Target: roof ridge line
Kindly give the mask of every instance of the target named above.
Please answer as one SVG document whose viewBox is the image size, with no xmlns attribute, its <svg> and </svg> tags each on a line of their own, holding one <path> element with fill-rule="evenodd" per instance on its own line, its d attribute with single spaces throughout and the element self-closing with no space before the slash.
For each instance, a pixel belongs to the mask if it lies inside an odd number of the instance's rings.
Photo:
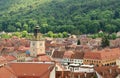
<svg viewBox="0 0 120 78">
<path fill-rule="evenodd" d="M 6 70 L 10 72 L 16 76 L 17 76 L 15 72 L 13 72 L 7 68 L 5 67 Z M 13 69 L 12 68 L 12 70 L 13 70 Z"/>
</svg>

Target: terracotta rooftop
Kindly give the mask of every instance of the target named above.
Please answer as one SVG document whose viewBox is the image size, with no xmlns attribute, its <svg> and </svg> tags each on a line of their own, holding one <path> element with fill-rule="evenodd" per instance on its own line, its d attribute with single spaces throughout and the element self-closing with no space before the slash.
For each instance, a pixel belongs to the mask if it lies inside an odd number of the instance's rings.
<svg viewBox="0 0 120 78">
<path fill-rule="evenodd" d="M 41 55 L 39 56 L 38 57 L 39 62 L 40 61 L 44 61 L 48 62 L 52 61 L 50 57 L 46 55 Z"/>
<path fill-rule="evenodd" d="M 3 56 L 0 56 L 0 65 L 3 64 L 7 63 L 6 57 L 5 59 Z"/>
<path fill-rule="evenodd" d="M 74 59 L 83 59 L 84 57 L 84 52 L 74 52 L 73 56 L 71 57 Z"/>
<path fill-rule="evenodd" d="M 53 55 L 51 56 L 54 58 L 63 58 L 65 51 L 54 51 Z"/>
<path fill-rule="evenodd" d="M 29 47 L 21 46 L 18 48 L 18 51 L 24 51 L 29 50 Z"/>
<path fill-rule="evenodd" d="M 98 74 L 102 76 L 102 78 L 116 78 L 116 75 L 117 77 L 120 73 L 120 69 L 116 66 L 104 66 L 100 67 L 96 67 L 95 70 Z"/>
<path fill-rule="evenodd" d="M 52 71 L 54 67 L 54 63 L 39 63 L 41 62 L 33 63 L 28 62 L 24 63 L 11 63 L 7 66 L 0 68 L 0 78 L 49 78 L 49 75 L 51 71 Z"/>
<path fill-rule="evenodd" d="M 85 59 L 96 59 L 100 60 L 111 59 L 115 59 L 119 57 L 120 57 L 120 49 L 118 48 L 114 48 L 116 49 L 105 49 L 100 51 L 90 52 L 86 52 L 84 56 Z"/>
<path fill-rule="evenodd" d="M 9 63 L 9 61 L 13 61 L 17 59 L 15 56 L 9 55 L 5 55 L 3 56 Z"/>
<path fill-rule="evenodd" d="M 17 78 L 17 76 L 12 72 L 13 71 L 8 68 L 10 67 L 5 66 L 7 67 L 1 67 L 0 70 L 0 78 Z"/>
<path fill-rule="evenodd" d="M 74 54 L 74 52 L 72 51 L 65 51 L 63 58 L 72 58 L 72 57 Z"/>
</svg>

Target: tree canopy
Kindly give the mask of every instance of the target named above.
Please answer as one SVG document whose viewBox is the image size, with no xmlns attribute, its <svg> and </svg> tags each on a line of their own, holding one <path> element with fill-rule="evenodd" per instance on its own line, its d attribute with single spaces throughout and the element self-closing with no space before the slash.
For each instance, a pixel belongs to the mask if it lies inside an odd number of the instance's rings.
<svg viewBox="0 0 120 78">
<path fill-rule="evenodd" d="M 41 30 L 39 30 L 43 33 L 47 33 L 49 31 L 56 33 L 61 33 L 65 31 L 65 32 L 75 34 L 81 34 L 96 33 L 100 31 L 101 30 L 108 33 L 112 33 L 115 32 L 120 31 L 120 5 L 119 7 L 120 1 L 118 0 L 76 0 L 0 0 L 0 31 L 14 32 L 15 31 L 23 31 L 25 30 L 29 32 L 32 32 L 35 25 L 39 25 L 41 28 Z M 59 36 L 63 36 L 60 34 L 59 34 Z"/>
</svg>

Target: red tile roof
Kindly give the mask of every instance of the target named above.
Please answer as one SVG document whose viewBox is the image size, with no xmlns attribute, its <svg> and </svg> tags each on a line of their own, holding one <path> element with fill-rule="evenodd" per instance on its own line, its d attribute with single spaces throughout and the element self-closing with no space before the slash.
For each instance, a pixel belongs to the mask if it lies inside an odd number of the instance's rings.
<svg viewBox="0 0 120 78">
<path fill-rule="evenodd" d="M 120 69 L 116 66 L 103 66 L 101 67 L 96 67 L 95 70 L 98 74 L 102 76 L 102 78 L 116 78 L 117 75 L 120 74 Z"/>
<path fill-rule="evenodd" d="M 7 66 L 0 68 L 0 78 L 49 78 L 50 73 L 53 69 L 55 65 L 54 63 L 45 63 L 47 62 L 42 63 L 38 62 L 40 63 L 33 63 L 27 62 L 29 63 L 25 62 L 27 63 L 11 63 Z"/>
<path fill-rule="evenodd" d="M 90 52 L 86 52 L 84 56 L 85 59 L 95 59 L 102 60 L 111 59 L 115 59 L 119 57 L 120 57 L 120 49 L 118 48 L 114 48 L 116 49 L 105 49 L 100 51 Z"/>
<path fill-rule="evenodd" d="M 15 56 L 9 55 L 4 55 L 3 57 L 8 61 L 13 61 L 17 59 Z"/>
<path fill-rule="evenodd" d="M 29 50 L 29 47 L 21 46 L 18 48 L 18 51 L 24 51 Z"/>
<path fill-rule="evenodd" d="M 74 52 L 72 51 L 67 51 L 65 52 L 63 57 L 66 58 L 72 58 L 72 57 L 74 54 Z"/>
<path fill-rule="evenodd" d="M 0 56 L 0 66 L 2 64 L 6 64 L 7 62 L 6 58 L 5 58 L 2 56 Z"/>
<path fill-rule="evenodd" d="M 39 62 L 40 61 L 44 61 L 48 62 L 52 61 L 50 57 L 46 55 L 41 55 L 39 56 L 38 57 Z"/>
<path fill-rule="evenodd" d="M 41 64 L 37 63 L 11 63 L 10 65 L 12 69 L 13 69 L 16 74 L 16 75 L 20 77 L 21 76 L 33 76 L 47 78 L 49 76 L 51 64 L 47 64 L 41 63 L 43 64 L 39 63 Z M 53 68 L 53 67 L 52 66 L 52 68 Z M 41 72 L 41 70 L 42 70 L 42 71 Z"/>
<path fill-rule="evenodd" d="M 63 58 L 65 51 L 54 51 L 52 57 L 55 58 Z"/>
<path fill-rule="evenodd" d="M 74 55 L 73 53 L 72 59 L 83 59 L 84 57 L 84 52 L 74 52 Z"/>
<path fill-rule="evenodd" d="M 17 78 L 17 76 L 12 73 L 11 70 L 8 69 L 8 67 L 1 67 L 0 70 L 0 78 Z"/>
</svg>

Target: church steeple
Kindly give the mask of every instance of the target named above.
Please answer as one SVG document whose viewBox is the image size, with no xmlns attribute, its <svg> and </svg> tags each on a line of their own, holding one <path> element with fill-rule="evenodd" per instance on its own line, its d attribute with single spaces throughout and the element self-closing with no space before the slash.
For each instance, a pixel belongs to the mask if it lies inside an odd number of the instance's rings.
<svg viewBox="0 0 120 78">
<path fill-rule="evenodd" d="M 39 26 L 36 26 L 34 29 L 34 36 L 35 40 L 37 40 L 39 35 L 38 36 L 39 32 L 39 28 L 40 30 Z"/>
<path fill-rule="evenodd" d="M 41 34 L 40 32 L 39 34 L 40 27 L 39 26 L 35 26 L 34 30 L 34 34 L 32 39 L 35 41 L 41 40 L 42 35 Z"/>
<path fill-rule="evenodd" d="M 34 33 L 33 38 L 30 43 L 30 55 L 34 57 L 38 56 L 39 55 L 45 54 L 45 42 L 42 38 L 41 34 L 39 32 L 39 28 L 40 30 L 39 26 L 36 26 L 34 29 Z"/>
</svg>

